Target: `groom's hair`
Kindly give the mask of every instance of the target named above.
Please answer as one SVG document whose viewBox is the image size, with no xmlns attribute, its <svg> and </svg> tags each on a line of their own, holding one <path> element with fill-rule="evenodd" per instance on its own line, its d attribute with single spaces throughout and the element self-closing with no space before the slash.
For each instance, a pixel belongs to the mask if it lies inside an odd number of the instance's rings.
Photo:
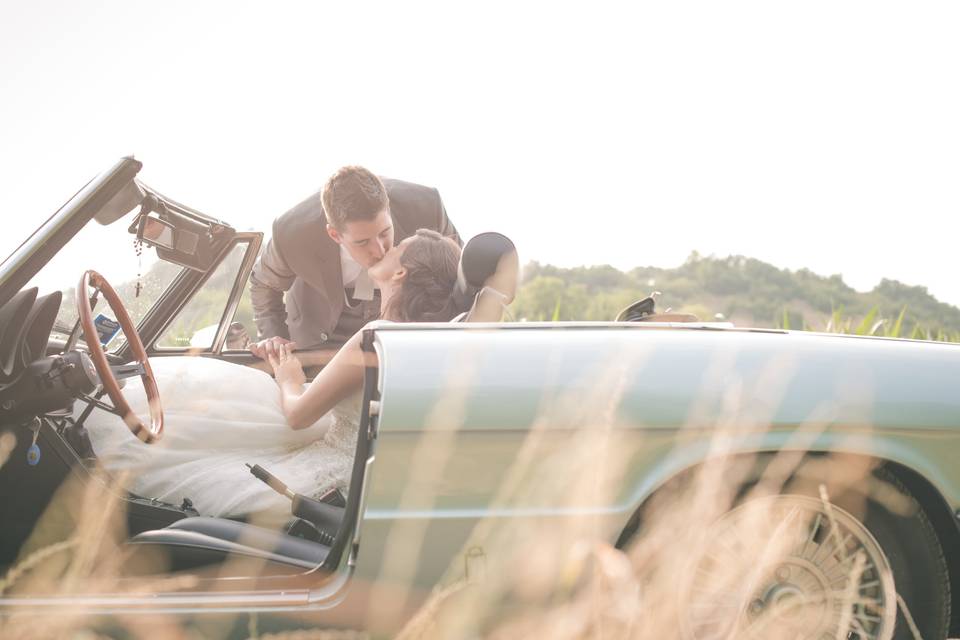
<svg viewBox="0 0 960 640">
<path fill-rule="evenodd" d="M 371 221 L 388 206 L 388 198 L 386 190 L 381 180 L 367 169 L 359 166 L 344 166 L 328 179 L 322 190 L 321 199 L 327 222 L 339 231 L 343 231 L 349 221 Z"/>
</svg>

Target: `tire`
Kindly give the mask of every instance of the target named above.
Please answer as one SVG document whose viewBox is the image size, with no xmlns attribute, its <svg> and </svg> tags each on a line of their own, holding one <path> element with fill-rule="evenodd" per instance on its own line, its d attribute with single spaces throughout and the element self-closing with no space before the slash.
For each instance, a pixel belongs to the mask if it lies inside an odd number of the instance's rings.
<svg viewBox="0 0 960 640">
<path fill-rule="evenodd" d="M 951 619 L 951 589 L 948 566 L 937 534 L 927 514 L 908 490 L 893 474 L 881 469 L 873 473 L 879 480 L 897 491 L 905 500 L 907 507 L 906 513 L 900 514 L 894 513 L 875 501 L 870 502 L 863 522 L 877 540 L 890 562 L 898 595 L 902 598 L 924 640 L 942 640 L 948 637 Z M 902 610 L 898 608 L 895 640 L 915 639 Z"/>
<path fill-rule="evenodd" d="M 923 640 L 946 639 L 950 624 L 950 588 L 948 568 L 936 531 L 917 501 L 894 475 L 882 469 L 873 471 L 874 486 L 887 488 L 885 500 L 871 498 L 885 491 L 862 492 L 864 483 L 858 483 L 859 491 L 827 492 L 827 501 L 820 495 L 819 486 L 810 482 L 789 484 L 780 495 L 744 498 L 706 529 L 702 551 L 693 554 L 681 588 L 682 637 L 689 640 L 723 637 L 752 638 L 809 638 L 813 640 L 841 637 L 876 640 L 912 640 L 916 638 L 897 598 L 904 602 Z"/>
</svg>

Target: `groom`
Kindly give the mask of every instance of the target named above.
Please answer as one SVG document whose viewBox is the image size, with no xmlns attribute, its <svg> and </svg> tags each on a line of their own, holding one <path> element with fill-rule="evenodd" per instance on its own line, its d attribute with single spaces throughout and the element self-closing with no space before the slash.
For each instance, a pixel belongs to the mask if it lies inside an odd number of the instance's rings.
<svg viewBox="0 0 960 640">
<path fill-rule="evenodd" d="M 263 359 L 276 344 L 292 340 L 301 349 L 319 348 L 328 343 L 340 345 L 365 324 L 379 316 L 379 294 L 367 273 L 395 244 L 422 228 L 432 229 L 462 244 L 436 189 L 394 179 L 379 178 L 363 167 L 347 165 L 336 172 L 323 188 L 274 221 L 272 236 L 252 270 L 250 291 L 259 341 L 249 349 Z"/>
</svg>

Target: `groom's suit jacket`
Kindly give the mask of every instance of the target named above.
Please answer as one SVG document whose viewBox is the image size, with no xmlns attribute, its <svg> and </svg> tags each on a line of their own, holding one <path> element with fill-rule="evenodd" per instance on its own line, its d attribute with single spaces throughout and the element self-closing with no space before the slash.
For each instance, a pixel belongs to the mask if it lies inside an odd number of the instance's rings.
<svg viewBox="0 0 960 640">
<path fill-rule="evenodd" d="M 274 221 L 272 235 L 252 271 L 250 292 L 259 339 L 281 335 L 292 340 L 301 348 L 317 347 L 330 340 L 344 310 L 345 300 L 339 245 L 330 238 L 326 231 L 327 222 L 321 202 L 321 193 L 317 192 Z M 463 243 L 448 217 L 438 191 L 433 188 L 393 179 L 382 178 L 388 194 L 396 244 L 420 228 L 429 228 Z"/>
</svg>

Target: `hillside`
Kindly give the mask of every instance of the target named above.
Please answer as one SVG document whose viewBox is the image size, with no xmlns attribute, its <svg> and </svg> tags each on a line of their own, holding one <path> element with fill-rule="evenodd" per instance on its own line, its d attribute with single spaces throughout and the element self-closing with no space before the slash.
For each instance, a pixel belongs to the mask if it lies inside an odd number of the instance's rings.
<svg viewBox="0 0 960 640">
<path fill-rule="evenodd" d="M 721 258 L 702 256 L 695 252 L 678 268 L 637 267 L 625 273 L 610 266 L 562 268 L 532 262 L 525 267 L 523 283 L 512 310 L 516 319 L 612 320 L 623 307 L 655 290 L 662 292 L 658 308 L 692 313 L 705 320 L 713 320 L 718 314 L 740 326 L 804 328 L 814 330 L 836 330 L 839 321 L 859 323 L 873 312 L 870 324 L 885 320 L 877 332 L 890 332 L 903 311 L 899 335 L 930 338 L 951 337 L 960 333 L 960 309 L 937 300 L 923 286 L 910 286 L 886 278 L 870 292 L 857 292 L 845 283 L 840 275 L 822 276 L 805 269 L 794 271 L 778 268 L 758 260 L 741 256 Z"/>
<path fill-rule="evenodd" d="M 960 342 L 960 309 L 938 301 L 923 286 L 909 286 L 893 280 L 884 280 L 870 292 L 860 293 L 848 286 L 839 275 L 821 276 L 805 269 L 790 272 L 755 259 L 738 256 L 724 258 L 706 257 L 694 253 L 678 268 L 637 267 L 625 273 L 610 266 L 563 268 L 531 262 L 525 266 L 520 290 L 509 311 L 516 320 L 613 320 L 622 308 L 654 291 L 662 292 L 657 308 L 692 313 L 703 320 L 715 320 L 718 314 L 740 327 L 768 327 L 880 334 Z M 198 296 L 182 311 L 166 336 L 170 344 L 187 344 L 195 331 L 218 322 L 242 255 L 236 252 L 217 269 Z M 142 296 L 133 296 L 134 281 L 121 283 L 117 288 L 135 319 L 142 316 L 180 269 L 160 261 L 144 272 Z M 246 290 L 234 319 L 243 323 L 251 334 L 255 333 L 249 294 Z M 73 292 L 68 290 L 65 305 L 73 309 Z"/>
</svg>

